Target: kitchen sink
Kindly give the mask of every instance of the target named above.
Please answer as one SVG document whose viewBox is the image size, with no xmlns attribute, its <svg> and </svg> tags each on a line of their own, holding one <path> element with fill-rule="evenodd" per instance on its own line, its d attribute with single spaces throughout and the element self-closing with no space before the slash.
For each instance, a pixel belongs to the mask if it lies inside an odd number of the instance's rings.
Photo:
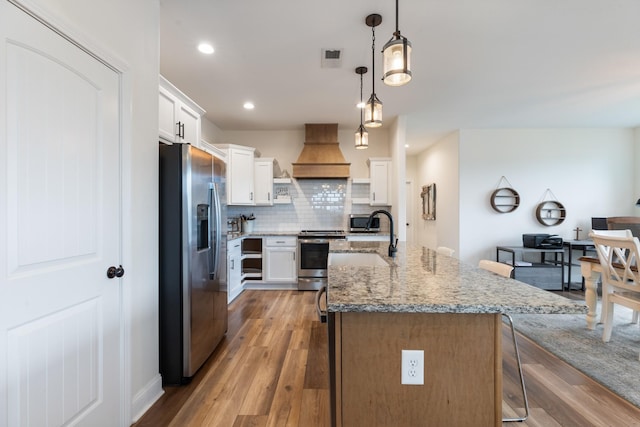
<svg viewBox="0 0 640 427">
<path fill-rule="evenodd" d="M 348 253 L 329 253 L 328 258 L 328 265 L 341 266 L 388 266 L 388 264 L 381 256 L 376 253 L 365 253 L 352 252 Z"/>
</svg>

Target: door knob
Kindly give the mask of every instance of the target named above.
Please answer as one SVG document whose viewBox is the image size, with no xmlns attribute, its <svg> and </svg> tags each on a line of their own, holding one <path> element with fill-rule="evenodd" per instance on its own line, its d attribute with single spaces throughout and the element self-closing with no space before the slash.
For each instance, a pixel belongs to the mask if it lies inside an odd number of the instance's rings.
<svg viewBox="0 0 640 427">
<path fill-rule="evenodd" d="M 121 264 L 119 267 L 111 266 L 107 269 L 107 276 L 110 280 L 111 279 L 115 277 L 121 278 L 124 274 L 124 270 Z"/>
</svg>

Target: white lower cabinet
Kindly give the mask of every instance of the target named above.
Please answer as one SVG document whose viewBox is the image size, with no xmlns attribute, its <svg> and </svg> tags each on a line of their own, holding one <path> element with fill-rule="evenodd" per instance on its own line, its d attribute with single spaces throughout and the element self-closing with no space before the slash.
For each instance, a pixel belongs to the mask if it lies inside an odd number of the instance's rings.
<svg viewBox="0 0 640 427">
<path fill-rule="evenodd" d="M 242 283 L 242 261 L 241 238 L 228 242 L 227 270 L 228 292 L 228 301 L 229 303 L 235 299 L 243 290 Z"/>
<path fill-rule="evenodd" d="M 295 283 L 297 280 L 297 266 L 296 261 L 297 237 L 293 236 L 274 236 L 265 238 L 264 255 L 265 266 L 264 277 L 265 282 L 289 283 Z"/>
</svg>

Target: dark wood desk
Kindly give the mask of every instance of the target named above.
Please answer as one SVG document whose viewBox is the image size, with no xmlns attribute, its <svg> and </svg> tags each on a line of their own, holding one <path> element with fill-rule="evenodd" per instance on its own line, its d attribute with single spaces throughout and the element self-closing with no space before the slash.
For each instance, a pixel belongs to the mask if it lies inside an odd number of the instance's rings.
<svg viewBox="0 0 640 427">
<path fill-rule="evenodd" d="M 570 290 L 571 288 L 571 282 L 573 262 L 573 251 L 576 250 L 582 251 L 581 257 L 586 256 L 588 252 L 595 252 L 595 247 L 592 240 L 588 239 L 589 240 L 567 240 L 563 241 L 563 245 L 567 250 L 567 264 L 568 268 L 567 275 L 567 289 Z M 581 290 L 585 291 L 585 281 L 583 276 L 581 282 Z M 580 266 L 580 264 L 576 264 L 576 266 Z"/>
<path fill-rule="evenodd" d="M 565 248 L 553 249 L 539 249 L 520 246 L 496 246 L 496 260 L 500 262 L 506 262 L 514 267 L 514 279 L 527 283 L 546 290 L 564 290 L 564 278 Z M 539 259 L 529 265 L 518 265 L 516 258 L 524 259 L 527 254 L 534 254 L 539 255 Z M 501 253 L 507 253 L 510 260 L 501 260 Z M 553 254 L 553 259 L 547 259 L 547 254 Z M 557 283 L 559 288 L 550 285 Z"/>
</svg>

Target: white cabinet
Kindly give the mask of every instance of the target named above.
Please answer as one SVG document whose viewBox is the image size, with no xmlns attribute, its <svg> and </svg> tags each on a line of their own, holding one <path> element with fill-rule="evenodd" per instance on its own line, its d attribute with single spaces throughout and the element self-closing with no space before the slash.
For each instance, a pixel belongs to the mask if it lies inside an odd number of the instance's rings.
<svg viewBox="0 0 640 427">
<path fill-rule="evenodd" d="M 228 302 L 233 301 L 242 291 L 242 260 L 241 239 L 228 241 L 227 268 L 228 292 Z"/>
<path fill-rule="evenodd" d="M 254 148 L 236 145 L 220 145 L 216 147 L 227 152 L 227 201 L 228 205 L 255 205 L 254 194 Z"/>
<path fill-rule="evenodd" d="M 371 206 L 387 206 L 391 205 L 391 159 L 387 158 L 369 158 L 370 178 L 370 196 L 369 200 Z"/>
<path fill-rule="evenodd" d="M 274 158 L 257 158 L 254 163 L 254 187 L 255 195 L 254 199 L 256 205 L 273 205 L 273 180 Z"/>
<path fill-rule="evenodd" d="M 159 136 L 160 140 L 170 143 L 187 143 L 197 147 L 199 146 L 201 134 L 201 116 L 206 112 L 183 93 L 160 75 L 159 98 Z"/>
<path fill-rule="evenodd" d="M 265 266 L 265 282 L 291 283 L 295 283 L 297 279 L 296 257 L 297 237 L 293 236 L 274 236 L 265 238 L 264 256 Z"/>
</svg>

